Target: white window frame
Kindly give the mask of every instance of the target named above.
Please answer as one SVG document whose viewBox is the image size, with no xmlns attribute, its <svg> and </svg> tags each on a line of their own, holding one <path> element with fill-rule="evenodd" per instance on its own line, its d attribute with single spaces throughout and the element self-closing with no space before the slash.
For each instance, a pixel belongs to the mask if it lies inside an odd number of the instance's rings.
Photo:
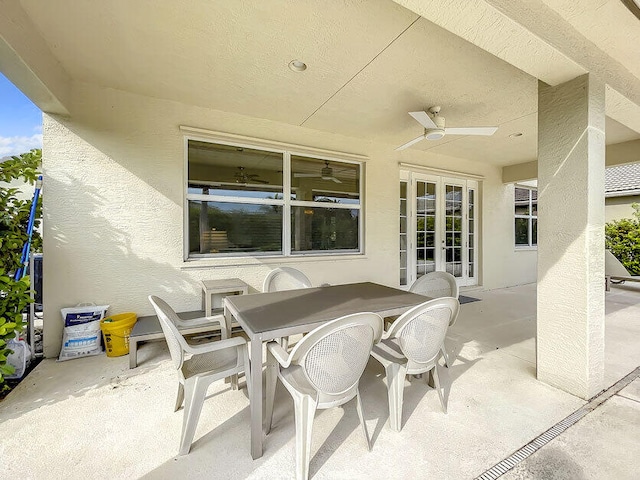
<svg viewBox="0 0 640 480">
<path fill-rule="evenodd" d="M 193 261 L 211 259 L 254 257 L 289 258 L 329 256 L 364 255 L 364 194 L 365 162 L 356 160 L 342 158 L 338 155 L 334 156 L 317 153 L 306 149 L 286 148 L 271 148 L 262 144 L 256 144 L 188 135 L 184 137 L 184 186 L 183 235 L 184 261 Z M 271 200 L 229 196 L 194 194 L 189 193 L 188 165 L 189 167 L 188 146 L 189 140 L 251 149 L 282 154 L 283 168 L 283 200 Z M 239 252 L 212 254 L 189 254 L 189 200 L 235 203 L 277 205 L 282 206 L 282 236 L 282 253 L 260 252 L 251 252 L 243 253 Z M 333 162 L 356 165 L 359 167 L 359 201 L 358 205 L 350 204 L 333 204 L 329 206 L 324 202 L 291 200 L 291 155 Z M 358 210 L 358 249 L 326 250 L 293 252 L 291 244 L 291 206 L 355 210 Z"/>
<path fill-rule="evenodd" d="M 532 243 L 533 239 L 533 219 L 538 219 L 537 215 L 533 215 L 532 201 L 532 191 L 538 192 L 536 187 L 534 187 L 516 184 L 514 187 L 514 199 L 513 203 L 514 209 L 513 233 L 514 245 L 517 250 L 526 250 L 537 249 L 537 239 L 535 244 Z M 515 214 L 516 198 L 516 189 L 528 190 L 528 215 Z M 528 244 L 515 244 L 516 238 L 515 219 L 519 219 L 528 219 L 528 229 L 527 233 L 528 239 Z"/>
</svg>

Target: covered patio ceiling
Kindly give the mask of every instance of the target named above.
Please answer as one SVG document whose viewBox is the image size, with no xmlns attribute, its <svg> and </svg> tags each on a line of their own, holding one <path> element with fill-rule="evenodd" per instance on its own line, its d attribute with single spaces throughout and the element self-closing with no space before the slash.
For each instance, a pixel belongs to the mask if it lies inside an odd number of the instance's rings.
<svg viewBox="0 0 640 480">
<path fill-rule="evenodd" d="M 16 8 L 31 23 L 69 83 L 84 82 L 144 95 L 277 121 L 398 146 L 419 135 L 423 128 L 406 113 L 440 104 L 448 126 L 501 126 L 493 137 L 447 136 L 441 140 L 420 142 L 410 148 L 505 166 L 533 160 L 537 157 L 537 78 L 516 62 L 508 62 L 452 32 L 436 14 L 445 7 L 430 2 L 434 18 L 427 20 L 414 2 L 389 0 L 329 2 L 319 9 L 316 2 L 277 0 L 267 2 L 151 1 L 147 0 L 95 2 L 21 0 Z M 568 8 L 575 2 L 547 1 L 539 5 L 561 17 L 552 19 L 576 30 L 592 48 L 608 45 L 603 55 L 627 66 L 628 47 L 620 36 L 611 32 L 610 42 L 589 43 L 596 30 L 585 23 L 599 7 L 606 10 L 608 20 L 621 18 L 630 29 L 640 30 L 640 23 L 627 11 L 611 7 L 612 1 L 581 2 L 582 7 Z M 607 118 L 607 144 L 640 140 L 640 133 L 611 118 Z M 294 72 L 287 67 L 294 58 L 309 65 L 305 72 Z M 628 64 L 630 72 L 635 76 L 640 65 Z M 481 2 L 500 7 L 500 1 Z"/>
</svg>

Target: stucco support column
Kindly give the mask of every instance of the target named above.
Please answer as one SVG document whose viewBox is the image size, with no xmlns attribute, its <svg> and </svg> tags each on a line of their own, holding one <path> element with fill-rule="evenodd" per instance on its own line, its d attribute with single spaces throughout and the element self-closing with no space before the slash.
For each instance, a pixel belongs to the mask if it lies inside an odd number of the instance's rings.
<svg viewBox="0 0 640 480">
<path fill-rule="evenodd" d="M 537 299 L 537 375 L 539 380 L 586 399 L 598 393 L 603 388 L 604 358 L 604 243 L 605 89 L 603 84 L 587 74 L 552 88 L 540 81 L 538 89 L 538 272 Z"/>
</svg>

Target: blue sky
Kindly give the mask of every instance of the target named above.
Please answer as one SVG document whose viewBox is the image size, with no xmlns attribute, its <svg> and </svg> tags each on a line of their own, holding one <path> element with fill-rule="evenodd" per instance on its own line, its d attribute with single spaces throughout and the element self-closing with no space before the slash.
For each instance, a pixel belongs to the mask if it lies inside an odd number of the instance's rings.
<svg viewBox="0 0 640 480">
<path fill-rule="evenodd" d="M 5 76 L 0 73 L 0 158 L 28 152 L 31 148 L 42 148 L 42 112 L 10 82 Z"/>
</svg>

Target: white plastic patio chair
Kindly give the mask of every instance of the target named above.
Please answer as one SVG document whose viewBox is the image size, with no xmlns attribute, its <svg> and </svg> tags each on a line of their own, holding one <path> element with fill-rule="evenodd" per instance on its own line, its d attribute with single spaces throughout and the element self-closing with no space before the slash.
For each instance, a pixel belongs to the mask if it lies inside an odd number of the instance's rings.
<svg viewBox="0 0 640 480">
<path fill-rule="evenodd" d="M 447 410 L 437 371 L 438 366 L 437 362 L 447 330 L 451 321 L 458 314 L 459 302 L 454 298 L 441 298 L 429 301 L 417 306 L 400 316 L 383 336 L 381 341 L 373 347 L 372 354 L 385 368 L 388 392 L 390 428 L 395 431 L 400 431 L 402 426 L 402 409 L 405 375 L 431 374 L 444 412 Z M 429 375 L 424 375 L 427 381 Z"/>
<path fill-rule="evenodd" d="M 211 383 L 239 373 L 244 372 L 248 390 L 251 389 L 248 351 L 245 338 L 235 337 L 199 345 L 189 345 L 176 327 L 176 323 L 180 320 L 173 309 L 163 300 L 155 296 L 148 296 L 149 300 L 156 312 L 166 339 L 173 362 L 177 370 L 179 382 L 175 411 L 179 409 L 184 400 L 183 424 L 179 451 L 179 455 L 185 455 L 189 453 L 207 390 Z"/>
<path fill-rule="evenodd" d="M 280 267 L 273 270 L 268 274 L 263 283 L 263 292 L 272 292 L 306 288 L 313 286 L 305 274 L 298 270 L 290 267 Z"/>
<path fill-rule="evenodd" d="M 458 299 L 459 297 L 459 288 L 454 276 L 447 272 L 439 271 L 435 271 L 426 274 L 416 280 L 411 286 L 408 291 L 434 298 L 452 297 Z M 441 351 L 445 366 L 448 368 L 450 364 L 450 359 L 443 342 Z M 458 316 L 451 319 L 450 327 L 454 324 Z"/>
<path fill-rule="evenodd" d="M 267 344 L 267 369 L 266 404 L 267 434 L 271 429 L 276 382 L 278 378 L 293 397 L 296 429 L 296 478 L 306 480 L 308 476 L 314 415 L 317 409 L 326 409 L 344 404 L 355 397 L 357 410 L 369 451 L 371 446 L 363 414 L 361 401 L 358 389 L 359 380 L 367 364 L 372 347 L 380 340 L 383 330 L 383 319 L 375 313 L 358 313 L 338 318 L 317 328 L 303 337 L 289 353 L 276 342 L 272 341 Z"/>
<path fill-rule="evenodd" d="M 300 289 L 313 287 L 312 286 L 311 282 L 305 274 L 298 270 L 290 267 L 280 267 L 271 271 L 265 278 L 263 285 L 263 293 Z M 280 341 L 283 347 L 287 349 L 289 345 L 289 337 L 280 339 Z"/>
</svg>

